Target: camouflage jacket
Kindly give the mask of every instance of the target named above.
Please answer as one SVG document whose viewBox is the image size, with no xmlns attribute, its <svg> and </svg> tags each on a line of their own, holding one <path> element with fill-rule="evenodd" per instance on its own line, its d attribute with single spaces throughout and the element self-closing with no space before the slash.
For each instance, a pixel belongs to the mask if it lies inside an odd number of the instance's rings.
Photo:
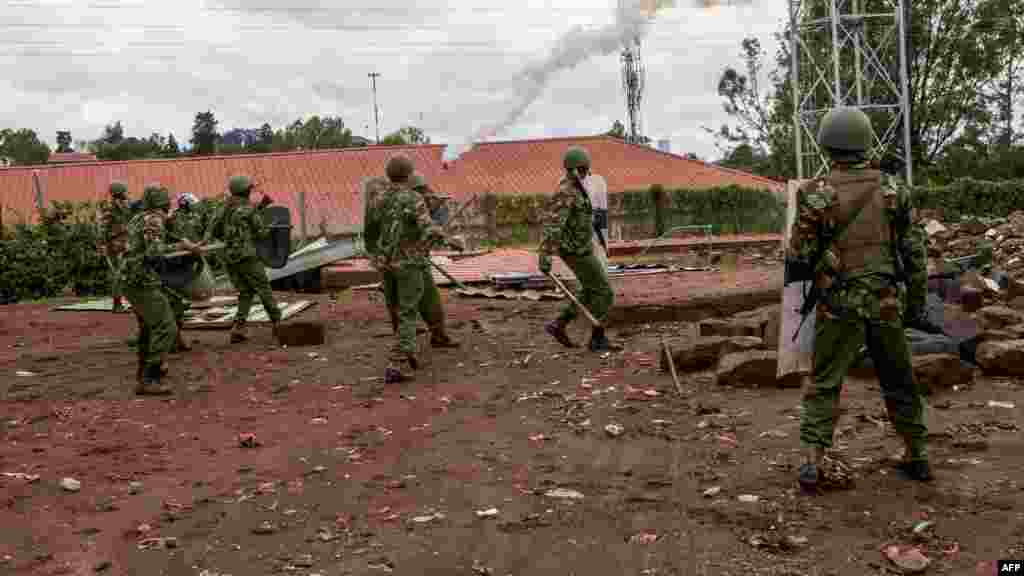
<svg viewBox="0 0 1024 576">
<path fill-rule="evenodd" d="M 543 254 L 556 253 L 577 256 L 582 256 L 592 252 L 593 222 L 593 209 L 587 191 L 575 181 L 564 177 L 560 182 L 558 189 L 545 205 L 541 218 L 544 228 L 542 241 L 538 250 Z"/>
<path fill-rule="evenodd" d="M 211 237 L 224 242 L 226 246 L 223 252 L 224 259 L 228 263 L 235 263 L 251 257 L 257 257 L 255 242 L 266 238 L 270 232 L 270 228 L 262 219 L 261 211 L 251 205 L 247 199 L 240 199 L 237 204 L 227 203 L 215 217 L 206 236 Z"/>
<path fill-rule="evenodd" d="M 107 202 L 103 204 L 101 210 L 101 240 L 112 254 L 122 253 L 126 248 L 128 230 L 127 226 L 132 217 L 130 207 L 124 203 Z"/>
<path fill-rule="evenodd" d="M 368 189 L 364 219 L 364 243 L 373 265 L 380 270 L 392 270 L 407 266 L 428 266 L 430 249 L 444 240 L 444 233 L 432 220 L 426 202 L 421 194 L 403 184 L 388 184 L 383 188 L 379 182 L 372 182 Z"/>
<path fill-rule="evenodd" d="M 133 217 L 127 227 L 127 249 L 124 260 L 123 276 L 125 285 L 140 288 L 160 287 L 162 283 L 156 269 L 162 254 L 172 251 L 172 245 L 166 242 L 165 217 L 162 213 L 155 211 L 148 211 Z"/>
<path fill-rule="evenodd" d="M 178 209 L 168 218 L 166 224 L 167 234 L 170 241 L 178 242 L 185 238 L 196 242 L 201 238 L 200 229 L 200 219 L 198 214 L 194 211 L 189 211 Z"/>
<path fill-rule="evenodd" d="M 840 206 L 840 195 L 833 184 L 845 178 L 870 177 L 877 173 L 866 163 L 834 168 L 831 176 L 807 182 L 798 192 L 796 220 L 793 227 L 786 257 L 814 265 L 816 285 L 827 294 L 818 304 L 818 315 L 833 316 L 852 314 L 871 321 L 892 323 L 922 314 L 927 294 L 927 237 L 922 226 L 916 219 L 908 189 L 899 181 L 886 175 L 881 175 L 880 201 L 866 204 L 856 218 L 877 219 L 886 229 L 883 242 L 860 250 L 858 266 L 842 262 L 836 239 L 831 241 L 840 225 L 840 213 L 851 208 Z M 851 224 L 844 233 L 853 229 Z"/>
</svg>

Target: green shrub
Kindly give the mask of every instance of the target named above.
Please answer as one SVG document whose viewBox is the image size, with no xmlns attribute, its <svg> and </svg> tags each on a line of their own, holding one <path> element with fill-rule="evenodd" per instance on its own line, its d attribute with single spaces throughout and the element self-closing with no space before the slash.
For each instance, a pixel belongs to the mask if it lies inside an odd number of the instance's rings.
<svg viewBox="0 0 1024 576">
<path fill-rule="evenodd" d="M 917 186 L 913 188 L 912 193 L 917 208 L 942 210 L 945 220 L 956 220 L 965 216 L 979 215 L 1005 217 L 1014 211 L 1024 209 L 1024 180 L 988 181 L 964 178 L 943 186 Z"/>
</svg>

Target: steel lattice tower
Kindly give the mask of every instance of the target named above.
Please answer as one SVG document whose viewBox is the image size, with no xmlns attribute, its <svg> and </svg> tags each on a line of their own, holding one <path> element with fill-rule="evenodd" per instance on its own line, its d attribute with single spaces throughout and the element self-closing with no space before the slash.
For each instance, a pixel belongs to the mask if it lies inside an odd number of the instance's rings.
<svg viewBox="0 0 1024 576">
<path fill-rule="evenodd" d="M 645 70 L 640 57 L 640 40 L 636 38 L 632 47 L 623 50 L 622 57 L 623 86 L 626 98 L 628 122 L 626 140 L 633 143 L 642 143 L 643 135 L 642 129 L 641 106 L 645 81 Z"/>
<path fill-rule="evenodd" d="M 844 105 L 859 108 L 871 117 L 875 133 L 874 157 L 896 152 L 895 145 L 901 137 L 906 183 L 913 184 L 910 148 L 910 110 L 906 33 L 907 0 L 789 0 L 791 69 L 793 92 L 796 164 L 798 179 L 822 175 L 827 169 L 826 159 L 815 141 L 820 118 L 831 108 Z"/>
</svg>

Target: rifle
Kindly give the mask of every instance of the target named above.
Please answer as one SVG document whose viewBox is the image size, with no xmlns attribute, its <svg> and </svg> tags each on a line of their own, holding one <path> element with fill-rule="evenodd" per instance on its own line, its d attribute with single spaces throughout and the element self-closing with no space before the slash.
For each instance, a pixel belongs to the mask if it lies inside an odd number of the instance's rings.
<svg viewBox="0 0 1024 576">
<path fill-rule="evenodd" d="M 810 281 L 810 288 L 805 290 L 803 302 L 799 310 L 802 319 L 791 341 L 795 342 L 802 328 L 810 314 L 815 308 L 823 293 L 822 289 L 818 287 L 814 272 L 821 259 L 832 244 L 843 236 L 850 225 L 855 221 L 871 198 L 872 193 L 864 193 L 856 200 L 853 211 L 848 219 L 839 225 L 831 235 L 822 234 L 820 230 L 818 235 L 819 241 L 813 256 L 810 261 L 805 263 L 787 259 L 786 266 L 786 285 L 793 281 Z"/>
<path fill-rule="evenodd" d="M 943 263 L 944 267 L 943 271 L 938 273 L 928 275 L 928 279 L 954 279 L 970 270 L 977 270 L 989 265 L 992 260 L 992 253 L 990 248 L 979 251 L 974 254 L 958 258 L 949 259 L 945 259 Z"/>
</svg>

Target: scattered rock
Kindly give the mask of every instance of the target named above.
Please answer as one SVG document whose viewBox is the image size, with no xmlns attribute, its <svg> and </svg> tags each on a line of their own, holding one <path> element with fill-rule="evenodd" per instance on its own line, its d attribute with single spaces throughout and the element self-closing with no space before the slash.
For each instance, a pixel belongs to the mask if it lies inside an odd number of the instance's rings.
<svg viewBox="0 0 1024 576">
<path fill-rule="evenodd" d="M 739 387 L 750 387 L 757 388 L 776 385 L 778 360 L 776 351 L 749 350 L 741 352 L 734 352 L 723 355 L 719 360 L 716 376 L 717 384 L 722 385 L 727 385 Z"/>
<path fill-rule="evenodd" d="M 671 346 L 673 359 L 678 372 L 692 372 L 708 369 L 715 366 L 722 354 L 761 348 L 765 342 L 760 338 L 756 337 L 717 337 L 701 338 L 694 342 L 681 346 Z M 670 370 L 663 351 L 661 357 L 661 369 L 665 371 Z"/>
<path fill-rule="evenodd" d="M 624 433 L 624 429 L 621 425 L 615 424 L 607 424 L 604 428 L 607 434 L 613 437 L 618 437 Z"/>
<path fill-rule="evenodd" d="M 987 306 L 977 311 L 977 316 L 980 323 L 980 329 L 984 330 L 999 329 L 1018 324 L 1024 324 L 1024 313 L 1015 310 L 1006 306 L 997 305 L 995 306 Z"/>
<path fill-rule="evenodd" d="M 315 563 L 312 554 L 303 554 L 296 557 L 292 560 L 292 564 L 297 567 L 304 568 L 309 568 L 315 565 Z"/>
<path fill-rule="evenodd" d="M 479 518 L 493 517 L 499 515 L 499 510 L 493 507 L 485 510 L 480 510 L 476 511 L 476 516 Z"/>
<path fill-rule="evenodd" d="M 760 499 L 758 495 L 745 494 L 738 496 L 738 501 L 746 503 L 757 503 Z"/>
<path fill-rule="evenodd" d="M 80 491 L 81 487 L 81 482 L 75 479 L 71 478 L 64 478 L 60 481 L 60 485 L 65 491 L 72 492 L 76 492 Z"/>
<path fill-rule="evenodd" d="M 722 490 L 721 486 L 714 486 L 707 489 L 703 492 L 703 496 L 708 498 L 712 498 L 718 495 Z"/>
<path fill-rule="evenodd" d="M 258 526 L 252 529 L 252 534 L 262 535 L 266 535 L 273 534 L 278 532 L 278 527 L 273 523 L 269 521 L 264 521 Z"/>
<path fill-rule="evenodd" d="M 143 482 L 133 481 L 129 483 L 129 494 L 134 495 L 141 493 L 143 489 Z"/>
<path fill-rule="evenodd" d="M 962 361 L 960 355 L 946 354 L 929 354 L 912 358 L 913 371 L 916 381 L 926 390 L 933 393 L 942 390 L 949 390 L 958 385 L 966 385 L 973 382 L 974 368 L 970 365 Z"/>
<path fill-rule="evenodd" d="M 544 495 L 551 498 L 579 500 L 584 498 L 583 494 L 574 490 L 562 488 L 558 488 L 547 491 Z"/>
<path fill-rule="evenodd" d="M 1013 376 L 1024 375 L 1024 339 L 1014 339 L 1010 340 L 991 340 L 985 341 L 978 345 L 976 353 L 977 361 L 985 373 Z"/>
<path fill-rule="evenodd" d="M 112 567 L 112 561 L 105 560 L 100 562 L 95 565 L 94 570 L 97 574 L 98 573 L 104 572 Z"/>
</svg>

